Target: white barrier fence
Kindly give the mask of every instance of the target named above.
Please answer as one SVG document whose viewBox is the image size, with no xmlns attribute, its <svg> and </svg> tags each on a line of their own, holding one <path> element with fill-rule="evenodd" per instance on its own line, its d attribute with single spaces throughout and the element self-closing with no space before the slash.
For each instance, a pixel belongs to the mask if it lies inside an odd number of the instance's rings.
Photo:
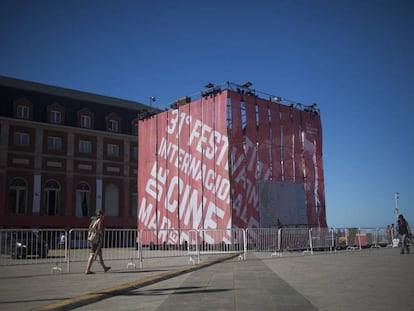
<svg viewBox="0 0 414 311">
<path fill-rule="evenodd" d="M 360 249 L 369 247 L 376 248 L 376 247 L 393 246 L 393 240 L 396 238 L 397 234 L 391 230 L 387 231 L 387 228 L 339 228 L 334 230 L 335 245 L 336 249 Z"/>
<path fill-rule="evenodd" d="M 105 231 L 104 244 L 103 242 L 104 255 L 105 261 L 122 260 L 127 261 L 127 267 L 131 266 L 135 267 L 138 260 L 137 234 L 137 230 L 131 229 L 107 229 Z M 69 230 L 66 246 L 68 250 L 66 259 L 67 269 L 68 273 L 70 270 L 70 263 L 77 262 L 82 262 L 87 261 L 90 251 L 87 239 L 88 230 L 83 228 L 77 228 Z"/>
<path fill-rule="evenodd" d="M 239 259 L 246 259 L 247 252 L 268 252 L 272 255 L 280 255 L 290 252 L 301 252 L 312 253 L 316 251 L 333 251 L 339 249 L 360 249 L 368 247 L 376 247 L 393 246 L 394 232 L 389 232 L 384 228 L 341 228 L 337 229 L 325 228 L 251 228 L 243 229 L 167 230 L 144 230 L 138 231 L 134 229 L 112 229 L 106 228 L 103 248 L 105 261 L 117 260 L 126 262 L 127 268 L 136 266 L 143 267 L 145 261 L 153 258 L 180 257 L 188 258 L 188 263 L 199 263 L 202 255 L 229 254 L 239 255 Z M 75 228 L 68 231 L 61 229 L 0 229 L 0 266 L 32 264 L 48 264 L 52 265 L 52 271 L 62 271 L 62 266 L 66 266 L 66 271 L 70 272 L 70 264 L 76 262 L 86 262 L 90 252 L 87 241 L 87 228 Z"/>
<path fill-rule="evenodd" d="M 54 268 L 61 270 L 58 265 L 61 264 L 66 263 L 67 253 L 66 237 L 68 233 L 63 229 L 43 229 L 39 230 L 23 229 L 2 229 L 0 232 L 0 266 L 11 265 L 37 264 L 44 263 L 54 264 Z"/>
<path fill-rule="evenodd" d="M 209 255 L 227 253 L 234 253 L 245 254 L 246 250 L 245 237 L 245 233 L 243 229 L 211 229 L 199 230 L 191 229 L 187 230 L 165 229 L 159 230 L 141 230 L 139 233 L 138 246 L 140 262 L 142 268 L 144 259 L 168 257 L 189 256 L 189 262 L 194 263 L 200 263 L 200 255 Z"/>
</svg>

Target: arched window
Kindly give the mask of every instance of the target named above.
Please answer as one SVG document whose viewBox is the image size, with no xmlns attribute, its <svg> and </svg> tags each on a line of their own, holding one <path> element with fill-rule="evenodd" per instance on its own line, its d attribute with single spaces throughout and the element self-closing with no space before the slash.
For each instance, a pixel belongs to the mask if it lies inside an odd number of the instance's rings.
<svg viewBox="0 0 414 311">
<path fill-rule="evenodd" d="M 12 182 L 9 189 L 9 197 L 8 197 L 10 209 L 12 213 L 19 214 L 23 214 L 23 215 L 27 213 L 27 184 L 25 180 L 21 178 L 17 178 L 12 181 Z"/>
<path fill-rule="evenodd" d="M 91 208 L 91 192 L 89 184 L 85 182 L 81 182 L 77 185 L 76 190 L 76 216 L 81 217 L 85 216 L 92 215 L 94 211 Z"/>
<path fill-rule="evenodd" d="M 46 182 L 44 192 L 45 190 L 45 198 L 46 214 L 49 215 L 59 215 L 60 199 L 60 193 L 61 189 L 60 185 L 57 181 L 53 180 L 50 180 Z"/>
<path fill-rule="evenodd" d="M 119 216 L 119 191 L 118 187 L 114 184 L 108 184 L 105 190 L 105 203 L 104 207 L 105 215 L 108 216 Z"/>
<path fill-rule="evenodd" d="M 77 112 L 78 123 L 78 127 L 79 126 L 83 128 L 89 128 L 93 129 L 94 127 L 94 114 L 91 110 L 87 108 L 83 108 Z"/>
<path fill-rule="evenodd" d="M 49 105 L 47 108 L 48 122 L 50 123 L 61 124 L 65 124 L 65 110 L 63 106 L 57 103 L 56 103 Z"/>
<path fill-rule="evenodd" d="M 105 120 L 106 122 L 106 130 L 112 132 L 117 132 L 115 133 L 121 132 L 121 119 L 118 115 L 114 113 L 109 113 L 111 114 L 107 115 Z"/>
<path fill-rule="evenodd" d="M 27 98 L 23 97 L 22 97 L 15 100 L 13 102 L 13 108 L 14 112 L 13 113 L 14 117 L 21 119 L 31 120 L 32 119 L 32 115 L 33 105 Z"/>
</svg>

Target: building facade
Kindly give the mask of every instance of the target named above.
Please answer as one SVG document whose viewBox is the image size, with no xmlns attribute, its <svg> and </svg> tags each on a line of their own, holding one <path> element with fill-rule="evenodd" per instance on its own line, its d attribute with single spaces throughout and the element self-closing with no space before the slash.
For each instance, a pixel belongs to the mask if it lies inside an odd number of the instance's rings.
<svg viewBox="0 0 414 311">
<path fill-rule="evenodd" d="M 5 228 L 17 227 L 22 228 L 62 228 L 85 227 L 97 208 L 105 211 L 107 226 L 122 228 L 136 228 L 137 204 L 137 121 L 141 113 L 147 114 L 151 107 L 135 102 L 0 76 L 0 227 Z"/>
</svg>

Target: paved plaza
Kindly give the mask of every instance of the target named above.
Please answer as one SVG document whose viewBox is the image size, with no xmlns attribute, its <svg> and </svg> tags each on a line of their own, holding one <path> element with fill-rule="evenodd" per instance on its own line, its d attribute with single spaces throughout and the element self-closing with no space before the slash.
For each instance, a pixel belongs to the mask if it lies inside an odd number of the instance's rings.
<svg viewBox="0 0 414 311">
<path fill-rule="evenodd" d="M 96 274 L 86 276 L 83 272 L 85 263 L 71 264 L 71 272 L 53 273 L 48 265 L 31 265 L 0 267 L 0 309 L 5 310 L 166 310 L 338 310 L 414 310 L 413 254 L 400 255 L 397 248 L 371 249 L 316 253 L 286 253 L 279 257 L 271 257 L 269 253 L 248 253 L 246 262 L 227 255 L 204 257 L 199 265 L 188 264 L 188 258 L 180 257 L 150 260 L 146 262 L 143 268 L 127 268 L 125 262 L 107 262 L 113 268 L 105 274 L 97 263 L 93 264 Z"/>
</svg>

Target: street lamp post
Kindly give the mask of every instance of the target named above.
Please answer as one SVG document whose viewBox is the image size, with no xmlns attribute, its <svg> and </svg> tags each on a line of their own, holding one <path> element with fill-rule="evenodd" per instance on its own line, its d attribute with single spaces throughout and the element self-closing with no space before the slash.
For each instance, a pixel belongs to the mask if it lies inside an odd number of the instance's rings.
<svg viewBox="0 0 414 311">
<path fill-rule="evenodd" d="M 398 222 L 399 210 L 398 206 L 399 192 L 395 192 L 394 194 L 395 204 L 395 213 L 397 222 Z"/>
<path fill-rule="evenodd" d="M 152 106 L 152 104 L 156 101 L 156 97 L 152 96 L 150 96 L 149 99 L 149 105 Z"/>
</svg>

